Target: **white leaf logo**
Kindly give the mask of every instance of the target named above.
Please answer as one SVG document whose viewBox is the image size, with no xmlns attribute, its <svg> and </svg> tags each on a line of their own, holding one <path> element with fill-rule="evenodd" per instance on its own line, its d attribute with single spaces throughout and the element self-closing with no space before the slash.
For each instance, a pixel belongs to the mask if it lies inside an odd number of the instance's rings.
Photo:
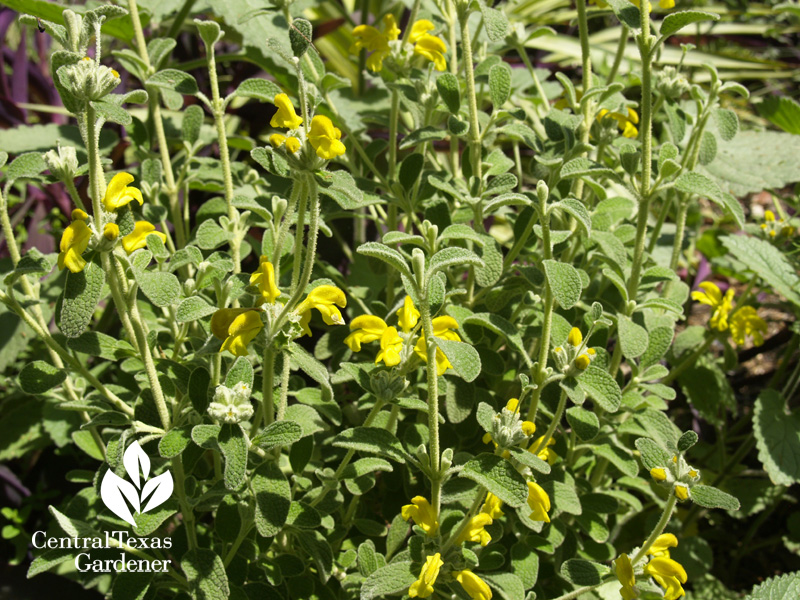
<svg viewBox="0 0 800 600">
<path fill-rule="evenodd" d="M 132 483 L 118 476 L 109 469 L 104 476 L 101 485 L 101 498 L 105 505 L 116 515 L 135 527 L 136 523 L 131 508 L 137 514 L 146 512 L 164 503 L 172 494 L 175 485 L 171 474 L 168 470 L 156 477 L 148 479 L 150 471 L 150 459 L 136 440 L 126 450 L 123 457 L 123 464 Z M 146 504 L 142 510 L 140 505 L 146 501 Z"/>
</svg>

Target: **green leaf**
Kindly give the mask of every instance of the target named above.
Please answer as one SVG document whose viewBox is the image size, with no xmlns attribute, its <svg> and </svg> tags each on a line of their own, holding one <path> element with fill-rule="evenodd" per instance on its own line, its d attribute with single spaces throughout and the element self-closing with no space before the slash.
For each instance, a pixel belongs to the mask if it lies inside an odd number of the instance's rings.
<svg viewBox="0 0 800 600">
<path fill-rule="evenodd" d="M 491 67 L 489 74 L 489 88 L 492 105 L 495 111 L 499 110 L 509 99 L 511 92 L 511 69 L 506 63 L 502 62 Z"/>
<path fill-rule="evenodd" d="M 763 101 L 756 105 L 759 114 L 784 131 L 791 134 L 800 135 L 800 103 L 793 99 L 787 96 L 774 96 L 770 95 L 765 97 Z"/>
<path fill-rule="evenodd" d="M 365 195 L 359 186 L 350 174 L 345 169 L 332 172 L 324 171 L 318 172 L 318 178 L 323 181 L 323 185 L 319 187 L 319 192 L 330 197 L 344 210 L 350 211 L 377 203 L 379 197 L 372 195 Z"/>
<path fill-rule="evenodd" d="M 388 595 L 398 595 L 408 590 L 409 586 L 418 578 L 413 569 L 412 562 L 394 562 L 378 569 L 368 576 L 361 585 L 360 594 L 360 600 L 370 600 L 384 597 Z"/>
<path fill-rule="evenodd" d="M 439 94 L 441 98 L 453 115 L 458 115 L 461 104 L 461 98 L 459 82 L 455 75 L 448 73 L 443 73 L 437 78 L 436 83 Z"/>
<path fill-rule="evenodd" d="M 218 448 L 218 442 L 217 442 L 221 429 L 220 425 L 203 424 L 193 426 L 191 434 L 192 440 L 200 447 L 208 449 L 214 449 Z"/>
<path fill-rule="evenodd" d="M 22 256 L 13 271 L 5 276 L 3 281 L 6 286 L 12 285 L 17 279 L 23 275 L 32 274 L 41 274 L 50 272 L 53 265 L 49 259 L 33 247 L 26 255 Z"/>
<path fill-rule="evenodd" d="M 38 360 L 26 365 L 19 373 L 19 382 L 20 386 L 24 392 L 32 395 L 43 394 L 55 387 L 59 386 L 66 378 L 67 374 L 64 369 L 60 369 L 43 361 Z"/>
<path fill-rule="evenodd" d="M 697 433 L 691 430 L 682 434 L 678 441 L 678 450 L 683 453 L 687 451 L 696 444 L 699 438 Z"/>
<path fill-rule="evenodd" d="M 35 152 L 21 154 L 14 159 L 8 167 L 5 173 L 6 185 L 18 179 L 36 177 L 47 168 L 41 153 Z"/>
<path fill-rule="evenodd" d="M 265 462 L 256 469 L 251 476 L 250 485 L 255 496 L 256 505 L 255 516 L 255 522 L 258 533 L 264 537 L 273 537 L 282 529 L 287 520 L 291 503 L 291 491 L 289 483 L 279 467 L 274 462 Z"/>
<path fill-rule="evenodd" d="M 198 91 L 197 83 L 193 76 L 186 72 L 173 69 L 167 69 L 158 72 L 147 79 L 145 83 L 145 87 L 154 87 L 187 95 L 195 95 Z"/>
<path fill-rule="evenodd" d="M 581 279 L 577 269 L 570 264 L 549 259 L 543 261 L 543 264 L 548 283 L 558 304 L 564 309 L 570 309 L 580 300 L 582 285 Z"/>
<path fill-rule="evenodd" d="M 227 600 L 230 596 L 230 590 L 227 575 L 222 560 L 213 550 L 205 549 L 194 549 L 185 553 L 181 559 L 181 568 L 185 575 L 194 600 Z"/>
<path fill-rule="evenodd" d="M 512 457 L 524 465 L 540 473 L 547 474 L 551 472 L 551 468 L 549 464 L 531 452 L 517 447 L 510 447 L 509 450 Z"/>
<path fill-rule="evenodd" d="M 312 42 L 313 31 L 311 23 L 307 20 L 303 18 L 295 18 L 290 25 L 289 34 L 290 44 L 295 57 L 300 58 L 303 56 Z"/>
<path fill-rule="evenodd" d="M 447 247 L 440 250 L 433 255 L 428 262 L 427 273 L 427 279 L 430 281 L 434 274 L 455 266 L 468 266 L 480 267 L 484 266 L 483 261 L 473 252 L 464 248 L 456 247 Z"/>
<path fill-rule="evenodd" d="M 201 105 L 190 105 L 184 111 L 181 125 L 182 139 L 192 145 L 198 141 L 205 116 Z M 173 256 L 173 261 L 175 261 L 175 256 Z"/>
<path fill-rule="evenodd" d="M 628 359 L 632 359 L 640 356 L 645 353 L 648 347 L 649 341 L 647 330 L 635 323 L 627 316 L 620 314 L 618 317 L 618 333 L 623 355 Z"/>
<path fill-rule="evenodd" d="M 752 236 L 725 236 L 722 241 L 734 257 L 755 273 L 775 290 L 797 306 L 800 306 L 800 277 L 784 255 L 767 241 Z"/>
<path fill-rule="evenodd" d="M 224 385 L 230 389 L 240 383 L 244 383 L 252 389 L 254 380 L 254 372 L 253 367 L 247 357 L 237 357 L 233 364 L 227 372 Z"/>
<path fill-rule="evenodd" d="M 330 382 L 330 377 L 327 368 L 304 348 L 298 344 L 294 343 L 290 345 L 290 360 L 294 369 L 299 368 L 320 385 L 323 391 L 323 398 L 329 399 L 333 398 L 333 391 Z"/>
<path fill-rule="evenodd" d="M 753 427 L 759 459 L 773 484 L 787 486 L 800 481 L 800 410 L 788 411 L 785 400 L 778 391 L 767 389 L 762 391 L 755 403 Z"/>
<path fill-rule="evenodd" d="M 635 442 L 635 446 L 640 453 L 642 461 L 648 471 L 657 467 L 666 468 L 670 463 L 673 456 L 654 441 L 648 438 L 638 438 Z"/>
<path fill-rule="evenodd" d="M 487 35 L 490 41 L 494 42 L 498 42 L 504 39 L 507 34 L 509 27 L 508 19 L 503 11 L 488 7 L 483 2 L 479 2 L 479 6 L 482 14 Z"/>
<path fill-rule="evenodd" d="M 339 433 L 331 442 L 334 446 L 382 456 L 401 463 L 405 463 L 407 458 L 400 442 L 392 433 L 384 429 L 375 427 L 356 427 Z"/>
<path fill-rule="evenodd" d="M 136 525 L 133 530 L 136 535 L 142 537 L 149 536 L 178 511 L 178 503 L 176 499 L 172 498 L 155 508 L 144 513 L 135 514 Z"/>
<path fill-rule="evenodd" d="M 693 171 L 685 171 L 676 179 L 675 184 L 676 189 L 685 193 L 706 197 L 715 203 L 732 216 L 740 228 L 744 228 L 744 215 L 743 210 L 740 204 L 731 194 L 722 191 L 716 183 L 704 175 Z"/>
<path fill-rule="evenodd" d="M 398 179 L 404 190 L 409 194 L 418 181 L 424 165 L 424 156 L 420 153 L 412 153 L 403 160 L 399 168 Z"/>
<path fill-rule="evenodd" d="M 172 458 L 181 454 L 189 444 L 191 440 L 192 425 L 186 425 L 181 427 L 172 429 L 159 441 L 159 452 L 162 457 L 167 458 Z"/>
<path fill-rule="evenodd" d="M 194 23 L 198 30 L 200 36 L 207 48 L 212 48 L 224 35 L 218 23 L 208 20 L 194 19 Z"/>
<path fill-rule="evenodd" d="M 193 370 L 189 378 L 188 391 L 188 395 L 194 409 L 201 415 L 206 412 L 209 401 L 209 389 L 211 382 L 211 378 L 207 368 L 200 366 Z"/>
<path fill-rule="evenodd" d="M 326 538 L 318 531 L 298 531 L 295 536 L 302 549 L 311 556 L 317 568 L 318 574 L 323 583 L 329 579 L 333 568 L 333 552 Z"/>
<path fill-rule="evenodd" d="M 454 340 L 450 340 L 434 337 L 435 342 L 438 347 L 445 355 L 450 362 L 455 372 L 463 379 L 468 382 L 472 382 L 477 378 L 481 371 L 481 363 L 479 354 L 471 345 L 464 342 Z"/>
<path fill-rule="evenodd" d="M 140 271 L 135 268 L 132 269 L 141 290 L 154 305 L 158 307 L 167 307 L 173 305 L 179 300 L 181 293 L 181 286 L 177 277 L 172 273 L 153 271 Z"/>
<path fill-rule="evenodd" d="M 566 579 L 575 585 L 584 586 L 597 585 L 601 583 L 604 576 L 611 572 L 607 566 L 595 562 L 582 559 L 570 559 L 561 564 L 560 574 Z"/>
<path fill-rule="evenodd" d="M 508 461 L 497 455 L 486 453 L 482 453 L 465 464 L 459 476 L 467 478 L 481 485 L 511 507 L 519 507 L 527 502 L 528 490 L 525 480 Z"/>
<path fill-rule="evenodd" d="M 789 599 L 800 597 L 800 571 L 784 574 L 780 576 L 773 577 L 755 586 L 744 600 L 791 600 Z"/>
<path fill-rule="evenodd" d="M 615 173 L 613 169 L 606 167 L 587 158 L 583 157 L 578 157 L 567 162 L 561 167 L 561 179 L 567 179 L 579 177 L 597 177 L 601 176 L 614 177 Z"/>
<path fill-rule="evenodd" d="M 610 412 L 614 412 L 618 409 L 621 402 L 621 391 L 617 383 L 611 375 L 606 371 L 591 364 L 577 379 L 578 385 L 585 393 L 589 397 L 593 400 L 603 409 Z"/>
<path fill-rule="evenodd" d="M 626 0 L 608 0 L 607 2 L 611 7 L 613 11 L 621 23 L 628 26 L 630 29 L 637 30 L 641 27 L 640 9 Z"/>
<path fill-rule="evenodd" d="M 383 244 L 375 242 L 368 242 L 358 247 L 357 252 L 370 257 L 378 259 L 388 264 L 405 276 L 413 281 L 414 279 L 403 255 L 398 251 Z"/>
<path fill-rule="evenodd" d="M 62 298 L 60 316 L 58 320 L 59 327 L 66 337 L 75 338 L 79 336 L 86 330 L 99 301 L 105 280 L 105 270 L 90 261 L 80 273 L 67 272 L 64 292 Z"/>
<path fill-rule="evenodd" d="M 740 503 L 735 497 L 716 488 L 709 486 L 698 484 L 691 487 L 690 492 L 691 499 L 697 504 L 706 508 L 717 508 L 732 511 L 737 511 L 740 507 Z"/>
<path fill-rule="evenodd" d="M 596 414 L 577 405 L 566 410 L 566 417 L 569 424 L 578 437 L 583 441 L 589 441 L 595 438 L 599 432 L 599 420 Z"/>
<path fill-rule="evenodd" d="M 32 561 L 27 573 L 27 578 L 29 579 L 39 574 L 50 570 L 62 563 L 68 560 L 74 560 L 75 554 L 72 549 L 64 548 L 65 549 L 58 548 L 47 550 Z"/>
<path fill-rule="evenodd" d="M 588 236 L 591 232 L 592 219 L 583 202 L 580 201 L 573 197 L 569 197 L 552 205 L 551 208 L 558 208 L 575 218 L 578 224 L 579 224 Z"/>
<path fill-rule="evenodd" d="M 111 336 L 95 331 L 86 331 L 80 337 L 67 339 L 67 347 L 71 350 L 92 356 L 96 356 L 114 361 L 124 357 L 129 356 L 134 352 L 132 346 L 126 342 L 118 340 Z"/>
<path fill-rule="evenodd" d="M 674 12 L 667 15 L 664 19 L 661 25 L 660 33 L 663 38 L 673 34 L 691 24 L 706 21 L 714 21 L 719 20 L 720 16 L 716 14 L 707 12 L 692 10 L 685 10 L 687 11 Z"/>
<path fill-rule="evenodd" d="M 242 81 L 234 92 L 236 96 L 252 99 L 256 99 L 261 101 L 270 103 L 274 102 L 275 96 L 281 92 L 280 88 L 274 83 L 265 79 L 259 78 L 252 78 Z"/>
<path fill-rule="evenodd" d="M 481 572 L 480 575 L 486 582 L 492 588 L 497 592 L 500 600 L 524 600 L 525 596 L 525 587 L 520 577 L 515 574 L 509 573 L 485 573 Z"/>
<path fill-rule="evenodd" d="M 179 305 L 176 312 L 176 323 L 183 323 L 197 321 L 216 312 L 218 308 L 209 304 L 205 299 L 199 296 L 193 296 L 183 300 Z"/>
<path fill-rule="evenodd" d="M 593 447 L 594 453 L 607 460 L 624 474 L 633 477 L 637 475 L 639 471 L 639 467 L 635 460 L 620 448 L 607 444 L 600 444 Z"/>
<path fill-rule="evenodd" d="M 522 540 L 517 542 L 511 547 L 510 556 L 510 564 L 512 573 L 520 578 L 525 589 L 533 588 L 538 578 L 539 568 L 539 557 L 534 546 Z"/>
<path fill-rule="evenodd" d="M 302 429 L 302 437 L 305 438 L 325 429 L 326 427 L 319 414 L 313 407 L 300 404 L 293 404 L 287 408 L 285 418 L 294 422 L 300 425 Z"/>
<path fill-rule="evenodd" d="M 498 314 L 492 313 L 475 313 L 462 320 L 462 325 L 476 325 L 487 328 L 505 339 L 511 348 L 521 354 L 526 354 L 527 350 L 524 345 L 522 338 L 519 332 L 519 328 Z"/>
<path fill-rule="evenodd" d="M 217 441 L 220 449 L 225 458 L 224 481 L 226 488 L 233 491 L 238 490 L 244 483 L 246 477 L 248 442 L 245 434 L 240 425 L 236 424 L 222 424 Z"/>
<path fill-rule="evenodd" d="M 303 427 L 296 422 L 283 420 L 271 423 L 250 442 L 268 451 L 276 447 L 282 447 L 289 446 L 303 437 Z"/>
<path fill-rule="evenodd" d="M 228 242 L 230 238 L 230 233 L 224 230 L 212 219 L 209 219 L 200 224 L 196 232 L 195 237 L 198 247 L 204 250 L 210 250 L 218 248 Z"/>
<path fill-rule="evenodd" d="M 733 111 L 728 109 L 717 108 L 713 113 L 721 138 L 725 141 L 730 141 L 737 135 L 739 128 L 739 123 L 737 114 Z"/>
<path fill-rule="evenodd" d="M 404 150 L 428 142 L 441 140 L 447 137 L 447 131 L 436 128 L 432 126 L 428 126 L 414 131 L 403 138 L 398 146 L 398 150 Z"/>
<path fill-rule="evenodd" d="M 90 104 L 94 109 L 99 117 L 106 121 L 126 126 L 132 125 L 132 118 L 128 110 L 113 102 L 105 100 L 91 101 Z"/>
</svg>

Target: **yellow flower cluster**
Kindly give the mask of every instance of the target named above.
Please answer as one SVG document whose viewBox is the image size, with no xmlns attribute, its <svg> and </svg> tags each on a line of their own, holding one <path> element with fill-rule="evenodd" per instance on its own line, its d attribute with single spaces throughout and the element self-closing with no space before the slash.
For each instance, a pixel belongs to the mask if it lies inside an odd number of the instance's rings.
<svg viewBox="0 0 800 600">
<path fill-rule="evenodd" d="M 606 109 L 601 109 L 597 116 L 597 121 L 603 121 L 606 117 L 616 121 L 618 126 L 624 137 L 632 139 L 638 137 L 638 130 L 636 126 L 639 121 L 638 113 L 633 109 L 627 106 L 627 114 L 616 112 L 612 112 Z"/>
<path fill-rule="evenodd" d="M 643 569 L 644 574 L 651 576 L 664 590 L 664 600 L 676 600 L 685 594 L 681 584 L 687 582 L 687 576 L 683 566 L 670 557 L 669 548 L 678 546 L 678 540 L 674 535 L 667 533 L 659 536 L 645 554 L 652 557 Z M 633 600 L 638 597 L 639 592 L 635 585 L 635 574 L 633 566 L 627 554 L 622 553 L 615 562 L 615 571 L 618 580 L 621 584 L 620 593 L 624 600 Z"/>
<path fill-rule="evenodd" d="M 372 315 L 362 315 L 353 319 L 350 325 L 352 331 L 345 340 L 345 344 L 354 352 L 360 352 L 362 344 L 380 340 L 380 350 L 375 359 L 375 363 L 383 362 L 387 366 L 392 367 L 401 363 L 401 352 L 404 341 L 395 327 L 388 325 L 382 318 Z M 403 306 L 396 311 L 399 325 L 404 334 L 409 335 L 417 325 L 420 315 L 410 297 L 406 296 Z M 451 316 L 442 316 L 432 319 L 433 333 L 437 338 L 460 341 L 460 337 L 454 330 L 458 328 L 458 324 Z M 452 365 L 441 350 L 437 348 L 436 361 L 438 375 L 442 375 Z M 427 354 L 425 336 L 421 333 L 414 347 L 414 351 L 422 360 L 427 361 Z"/>
<path fill-rule="evenodd" d="M 264 326 L 260 316 L 262 308 L 227 308 L 217 310 L 211 318 L 211 329 L 214 336 L 223 341 L 221 351 L 229 351 L 236 356 L 247 356 L 249 343 L 254 339 Z M 322 316 L 324 322 L 329 325 L 345 324 L 339 307 L 346 308 L 346 298 L 344 292 L 335 286 L 320 285 L 310 291 L 306 298 L 294 310 L 300 317 L 299 323 L 304 335 L 312 336 L 309 326 L 312 308 L 318 310 Z M 274 268 L 266 256 L 261 256 L 258 268 L 250 275 L 250 284 L 256 286 L 259 292 L 259 306 L 265 304 L 275 304 L 281 293 L 276 283 Z"/>
<path fill-rule="evenodd" d="M 79 208 L 72 211 L 72 221 L 62 234 L 58 264 L 59 269 L 67 268 L 74 273 L 82 271 L 87 264 L 82 255 L 89 245 L 92 235 L 92 230 L 88 223 L 88 214 Z M 122 172 L 115 175 L 108 185 L 102 201 L 105 210 L 112 213 L 136 200 L 142 205 L 143 199 L 140 189 L 127 185 L 135 179 L 130 173 Z M 147 235 L 153 233 L 166 242 L 166 234 L 155 230 L 154 226 L 146 221 L 137 221 L 132 232 L 122 238 L 122 246 L 129 255 L 136 250 L 145 247 Z M 119 237 L 119 225 L 110 221 L 103 226 L 103 237 L 111 243 Z"/>
<path fill-rule="evenodd" d="M 383 62 L 391 52 L 390 42 L 398 39 L 401 33 L 392 14 L 388 14 L 383 18 L 382 31 L 370 25 L 360 25 L 353 29 L 354 42 L 350 49 L 352 53 L 357 53 L 364 49 L 371 54 L 367 58 L 367 68 L 375 72 L 380 72 L 383 68 Z M 414 45 L 414 54 L 422 57 L 433 63 L 437 71 L 444 71 L 447 65 L 444 53 L 448 50 L 445 42 L 440 38 L 428 32 L 436 28 L 433 23 L 425 18 L 414 23 L 408 37 L 408 41 Z"/>
<path fill-rule="evenodd" d="M 783 218 L 777 219 L 773 211 L 769 210 L 766 210 L 764 216 L 764 222 L 760 224 L 760 229 L 769 239 L 773 240 L 779 237 L 790 237 L 794 235 L 796 230 L 794 226 L 787 224 Z"/>
<path fill-rule="evenodd" d="M 439 552 L 427 557 L 421 569 L 419 577 L 409 588 L 408 595 L 412 598 L 429 598 L 434 592 L 434 585 L 440 573 L 441 568 L 444 564 Z M 452 571 L 452 575 L 472 600 L 491 600 L 492 592 L 488 585 L 477 575 L 470 570 L 466 569 L 459 571 Z"/>
<path fill-rule="evenodd" d="M 317 156 L 325 160 L 330 160 L 345 153 L 346 148 L 341 141 L 341 131 L 335 127 L 330 119 L 323 115 L 317 115 L 312 118 L 310 129 L 308 133 L 308 140 L 316 152 Z M 298 130 L 303 123 L 303 118 L 297 114 L 287 94 L 281 93 L 275 96 L 273 102 L 278 109 L 271 119 L 270 124 L 273 127 L 291 130 Z M 294 154 L 300 150 L 302 144 L 299 138 L 294 135 L 286 136 L 275 132 L 269 139 L 271 145 L 276 148 L 284 146 L 290 154 Z"/>
<path fill-rule="evenodd" d="M 733 307 L 734 290 L 731 286 L 723 296 L 719 286 L 711 282 L 703 282 L 698 285 L 702 291 L 693 291 L 691 295 L 692 299 L 711 307 L 712 313 L 709 323 L 710 327 L 719 331 L 730 330 L 733 340 L 740 346 L 745 344 L 747 337 L 751 337 L 755 346 L 763 345 L 763 336 L 767 330 L 767 324 L 757 313 L 756 309 L 750 306 Z"/>
</svg>

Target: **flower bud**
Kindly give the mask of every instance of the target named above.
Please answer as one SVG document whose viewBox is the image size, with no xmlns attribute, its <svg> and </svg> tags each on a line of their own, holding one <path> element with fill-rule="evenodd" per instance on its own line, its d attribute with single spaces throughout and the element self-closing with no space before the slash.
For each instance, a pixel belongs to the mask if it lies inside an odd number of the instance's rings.
<svg viewBox="0 0 800 600">
<path fill-rule="evenodd" d="M 250 401 L 251 389 L 249 385 L 243 382 L 235 384 L 232 388 L 222 385 L 216 387 L 214 399 L 209 405 L 208 412 L 211 417 L 220 422 L 227 423 L 238 423 L 248 421 L 253 415 L 253 408 Z"/>
<path fill-rule="evenodd" d="M 76 149 L 70 146 L 64 147 L 59 146 L 56 150 L 50 150 L 43 155 L 43 159 L 52 175 L 62 182 L 72 182 L 79 167 L 76 154 Z"/>
<path fill-rule="evenodd" d="M 115 223 L 107 223 L 104 228 L 103 235 L 107 241 L 115 241 L 119 235 L 120 231 L 119 226 Z"/>
</svg>

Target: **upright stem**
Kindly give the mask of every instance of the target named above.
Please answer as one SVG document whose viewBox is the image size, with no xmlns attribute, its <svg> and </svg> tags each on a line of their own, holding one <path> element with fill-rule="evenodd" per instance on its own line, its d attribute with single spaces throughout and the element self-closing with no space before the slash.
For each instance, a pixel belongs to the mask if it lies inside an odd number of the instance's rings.
<svg viewBox="0 0 800 600">
<path fill-rule="evenodd" d="M 563 413 L 565 409 L 567 396 L 565 391 L 562 389 L 558 404 L 552 420 L 542 439 L 533 454 L 537 454 L 544 448 L 546 448 L 548 443 L 552 437 L 561 420 Z"/>
<path fill-rule="evenodd" d="M 675 496 L 674 492 L 670 492 L 670 496 L 665 505 L 661 517 L 653 530 L 643 545 L 631 560 L 631 564 L 635 566 L 638 561 L 643 558 L 655 541 L 663 532 L 671 516 L 677 501 L 677 497 Z"/>
<path fill-rule="evenodd" d="M 642 70 L 641 120 L 642 162 L 639 211 L 637 218 L 637 225 L 631 274 L 628 283 L 628 298 L 634 302 L 637 296 L 643 262 L 651 192 L 652 156 L 652 55 L 651 50 L 653 43 L 650 33 L 650 0 L 642 0 L 640 10 L 642 32 L 639 39 L 639 49 L 641 58 Z M 633 307 L 632 303 L 625 313 L 629 314 Z"/>
<path fill-rule="evenodd" d="M 216 66 L 214 46 L 210 43 L 207 47 L 208 68 L 212 100 L 213 114 L 217 131 L 220 157 L 223 174 L 227 212 L 228 218 L 233 226 L 233 238 L 230 245 L 234 264 L 234 273 L 241 272 L 240 240 L 239 235 L 238 212 L 232 204 L 233 198 L 233 184 L 230 161 L 230 156 L 224 119 L 224 104 L 220 95 Z"/>
<path fill-rule="evenodd" d="M 629 33 L 629 28 L 622 23 L 620 37 L 614 60 L 606 82 L 608 86 L 613 82 L 617 74 L 623 58 L 624 56 L 624 52 L 627 46 L 627 40 Z"/>
<path fill-rule="evenodd" d="M 448 33 L 449 37 L 450 51 L 449 71 L 452 75 L 457 77 L 458 73 L 458 57 L 457 52 L 458 28 L 458 20 L 454 0 L 448 0 L 447 5 Z M 454 178 L 460 177 L 459 144 L 459 139 L 455 136 L 451 136 L 450 141 L 450 157 L 452 173 Z"/>
<path fill-rule="evenodd" d="M 676 271 L 682 250 L 687 215 L 689 204 L 687 200 L 681 199 L 679 203 L 678 213 L 676 219 L 676 230 L 670 263 L 670 270 Z"/>
<path fill-rule="evenodd" d="M 582 60 L 582 90 L 584 94 L 589 90 L 592 80 L 592 69 L 591 58 L 588 35 L 588 29 L 586 7 L 586 0 L 576 0 Z M 593 102 L 588 100 L 582 104 L 582 112 L 583 122 L 581 128 L 581 142 L 588 145 L 591 123 Z M 574 179 L 573 192 L 577 198 L 581 198 L 583 194 L 584 184 L 584 179 L 579 177 Z M 581 155 L 586 157 L 586 152 Z"/>
<path fill-rule="evenodd" d="M 389 127 L 388 170 L 388 179 L 391 183 L 396 181 L 397 149 L 397 143 L 399 112 L 400 100 L 398 91 L 393 88 L 391 92 L 391 103 Z"/>
<path fill-rule="evenodd" d="M 472 49 L 468 22 L 469 18 L 469 10 L 465 9 L 460 16 L 460 22 L 462 38 L 462 47 L 463 59 L 467 88 L 467 94 L 470 126 L 469 133 L 470 156 L 472 167 L 472 174 L 477 180 L 479 189 L 482 185 L 482 175 L 481 138 L 475 85 Z"/>
<path fill-rule="evenodd" d="M 441 471 L 439 435 L 439 421 L 438 378 L 436 362 L 436 354 L 438 350 L 435 342 L 431 316 L 430 303 L 426 290 L 423 290 L 421 306 L 421 314 L 422 326 L 425 338 L 427 363 L 426 365 L 428 400 L 429 453 L 431 474 L 431 502 L 434 512 L 434 520 L 438 520 L 441 506 Z"/>
</svg>

